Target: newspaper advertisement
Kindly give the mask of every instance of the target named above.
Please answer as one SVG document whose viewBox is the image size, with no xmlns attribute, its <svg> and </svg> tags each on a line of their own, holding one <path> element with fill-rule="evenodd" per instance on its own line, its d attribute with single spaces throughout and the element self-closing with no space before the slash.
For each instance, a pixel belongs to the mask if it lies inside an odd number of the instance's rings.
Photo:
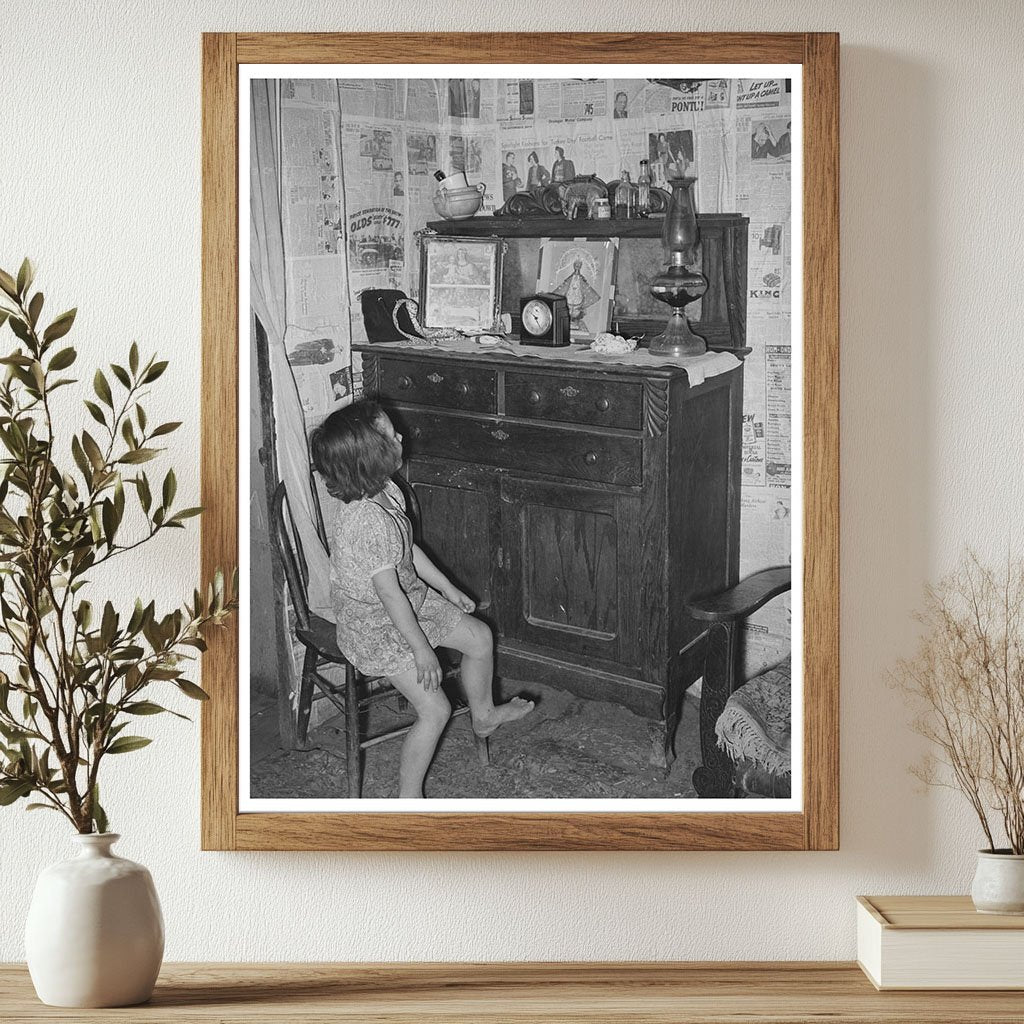
<svg viewBox="0 0 1024 1024">
<path fill-rule="evenodd" d="M 330 380 L 332 374 L 348 374 L 350 334 L 347 278 L 348 268 L 341 245 L 343 212 L 345 205 L 338 132 L 336 83 L 332 80 L 284 80 L 281 89 L 281 213 L 285 247 L 286 313 L 285 347 L 308 426 L 320 420 L 335 398 Z"/>
<path fill-rule="evenodd" d="M 792 379 L 791 348 L 790 344 L 770 344 L 765 347 L 765 375 L 766 415 L 765 432 L 766 476 L 768 485 L 773 489 L 790 488 L 792 469 L 791 442 L 791 383 Z"/>
<path fill-rule="evenodd" d="M 736 106 L 738 110 L 753 108 L 777 108 L 781 106 L 788 90 L 788 84 L 786 80 L 773 79 L 738 79 L 737 83 Z"/>
</svg>

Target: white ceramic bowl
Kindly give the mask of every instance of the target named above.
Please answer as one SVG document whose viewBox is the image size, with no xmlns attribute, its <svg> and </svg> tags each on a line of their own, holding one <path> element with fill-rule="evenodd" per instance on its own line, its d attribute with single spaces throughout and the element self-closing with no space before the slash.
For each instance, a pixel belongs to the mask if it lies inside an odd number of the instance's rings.
<svg viewBox="0 0 1024 1024">
<path fill-rule="evenodd" d="M 454 172 L 439 182 L 439 188 L 451 191 L 471 188 L 468 182 L 468 180 L 464 171 Z"/>
<path fill-rule="evenodd" d="M 439 216 L 445 219 L 454 220 L 469 219 L 480 209 L 486 187 L 482 182 L 474 187 L 453 189 L 439 188 L 433 198 L 433 205 Z"/>
</svg>

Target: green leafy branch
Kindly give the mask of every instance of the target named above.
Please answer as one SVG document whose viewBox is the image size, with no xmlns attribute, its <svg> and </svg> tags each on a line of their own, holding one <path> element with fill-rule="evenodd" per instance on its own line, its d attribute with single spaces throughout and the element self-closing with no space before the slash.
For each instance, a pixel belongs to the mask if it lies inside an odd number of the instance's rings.
<svg viewBox="0 0 1024 1024">
<path fill-rule="evenodd" d="M 154 357 L 144 362 L 134 342 L 124 363 L 96 370 L 85 408 L 97 427 L 70 434 L 71 465 L 62 466 L 57 455 L 51 395 L 78 380 L 63 375 L 78 359 L 74 347 L 56 344 L 71 331 L 77 310 L 64 311 L 44 328 L 39 325 L 45 296 L 32 290 L 34 269 L 26 259 L 15 276 L 0 270 L 0 327 L 7 322 L 19 344 L 0 360 L 4 375 L 0 388 L 0 636 L 0 660 L 16 667 L 11 675 L 0 671 L 0 806 L 37 796 L 28 809 L 49 808 L 65 815 L 80 832 L 107 831 L 108 821 L 99 799 L 99 770 L 105 756 L 136 751 L 152 742 L 145 736 L 124 733 L 134 719 L 164 713 L 185 717 L 148 698 L 150 687 L 170 686 L 198 701 L 208 695 L 186 676 L 198 653 L 206 650 L 205 630 L 224 624 L 236 605 L 237 575 L 227 587 L 222 572 L 181 607 L 159 616 L 153 603 L 138 599 L 130 613 L 120 613 L 109 600 L 96 608 L 82 595 L 93 569 L 148 542 L 165 529 L 180 529 L 202 509 L 175 506 L 177 481 L 170 468 L 156 489 L 142 467 L 162 454 L 159 441 L 181 426 L 177 421 L 150 425 L 142 401 L 168 365 Z M 134 493 L 134 514 L 126 515 L 126 490 Z M 125 519 L 142 525 L 130 530 Z"/>
</svg>

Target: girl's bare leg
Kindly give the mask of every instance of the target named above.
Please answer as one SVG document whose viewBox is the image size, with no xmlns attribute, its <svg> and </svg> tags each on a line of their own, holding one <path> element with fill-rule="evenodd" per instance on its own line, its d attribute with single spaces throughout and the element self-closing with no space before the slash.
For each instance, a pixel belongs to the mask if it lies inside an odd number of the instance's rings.
<svg viewBox="0 0 1024 1024">
<path fill-rule="evenodd" d="M 411 704 L 417 715 L 416 721 L 406 736 L 401 749 L 399 777 L 399 798 L 410 799 L 422 799 L 424 778 L 433 758 L 440 737 L 451 715 L 451 705 L 442 690 L 427 691 L 419 684 L 415 667 L 387 678 Z"/>
<path fill-rule="evenodd" d="M 474 730 L 478 736 L 487 737 L 504 723 L 521 718 L 534 709 L 534 702 L 516 696 L 507 703 L 495 706 L 493 702 L 493 639 L 490 627 L 464 612 L 461 620 L 443 642 L 442 646 L 460 651 L 463 655 L 461 666 L 461 679 L 470 707 Z"/>
</svg>

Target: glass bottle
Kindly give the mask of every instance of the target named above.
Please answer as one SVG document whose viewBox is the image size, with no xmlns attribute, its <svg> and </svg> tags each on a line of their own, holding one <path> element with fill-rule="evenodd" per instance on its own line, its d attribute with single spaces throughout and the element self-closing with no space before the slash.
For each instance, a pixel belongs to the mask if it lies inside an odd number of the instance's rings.
<svg viewBox="0 0 1024 1024">
<path fill-rule="evenodd" d="M 649 165 L 649 160 L 644 159 L 640 161 L 640 172 L 637 184 L 637 199 L 636 216 L 643 218 L 649 217 L 651 210 L 650 198 L 651 180 Z"/>
<path fill-rule="evenodd" d="M 623 171 L 621 180 L 616 187 L 614 195 L 614 216 L 618 219 L 629 219 L 636 216 L 636 194 L 628 171 Z"/>
</svg>

